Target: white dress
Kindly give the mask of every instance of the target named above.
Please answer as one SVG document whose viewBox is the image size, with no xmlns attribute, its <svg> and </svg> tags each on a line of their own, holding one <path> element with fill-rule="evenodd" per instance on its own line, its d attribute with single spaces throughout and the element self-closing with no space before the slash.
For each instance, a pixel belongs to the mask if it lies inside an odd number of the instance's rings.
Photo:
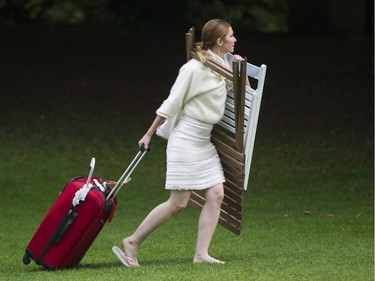
<svg viewBox="0 0 375 281">
<path fill-rule="evenodd" d="M 208 188 L 225 181 L 223 171 L 220 160 L 215 147 L 211 142 L 211 132 L 213 125 L 199 121 L 196 119 L 183 115 L 168 140 L 167 151 L 167 158 L 166 189 L 181 190 L 199 190 Z"/>
<path fill-rule="evenodd" d="M 167 121 L 177 114 L 181 114 L 179 121 L 168 139 L 167 150 L 167 162 L 166 181 L 165 188 L 173 190 L 200 190 L 208 188 L 220 183 L 225 182 L 225 178 L 219 156 L 214 145 L 211 142 L 211 132 L 213 127 L 223 116 L 227 91 L 225 81 L 222 76 L 208 68 L 198 61 L 192 59 L 181 68 L 175 83 L 172 88 L 169 96 L 157 111 L 157 114 L 167 119 Z M 215 60 L 219 61 L 224 64 L 223 60 L 212 53 Z"/>
</svg>

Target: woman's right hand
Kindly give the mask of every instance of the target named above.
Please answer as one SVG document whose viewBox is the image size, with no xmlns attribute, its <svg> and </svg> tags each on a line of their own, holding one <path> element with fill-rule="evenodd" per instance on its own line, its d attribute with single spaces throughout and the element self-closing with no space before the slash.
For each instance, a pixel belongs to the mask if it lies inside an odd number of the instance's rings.
<svg viewBox="0 0 375 281">
<path fill-rule="evenodd" d="M 149 150 L 151 141 L 151 136 L 150 136 L 147 134 L 145 134 L 138 142 L 139 148 L 141 148 L 143 144 L 145 150 Z"/>
<path fill-rule="evenodd" d="M 157 115 L 151 126 L 143 137 L 138 141 L 139 148 L 141 148 L 143 143 L 143 145 L 145 150 L 149 150 L 150 149 L 150 145 L 153 134 L 155 133 L 157 129 L 165 120 L 165 118 L 158 115 Z"/>
</svg>

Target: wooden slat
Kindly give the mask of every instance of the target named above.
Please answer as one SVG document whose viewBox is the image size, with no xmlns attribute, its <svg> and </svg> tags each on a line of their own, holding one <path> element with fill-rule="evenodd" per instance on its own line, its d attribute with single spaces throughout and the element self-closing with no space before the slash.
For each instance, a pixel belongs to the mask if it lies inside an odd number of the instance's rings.
<svg viewBox="0 0 375 281">
<path fill-rule="evenodd" d="M 192 193 L 192 194 L 188 203 L 189 203 L 190 206 L 195 208 L 199 210 L 201 209 L 203 205 L 196 200 L 195 194 Z"/>
<path fill-rule="evenodd" d="M 237 101 L 235 102 L 236 108 L 236 137 L 238 144 L 238 151 L 243 153 L 244 149 L 244 116 L 245 94 L 245 88 L 247 79 L 246 70 L 247 62 L 246 57 L 244 61 L 243 61 L 239 64 L 240 68 L 240 70 L 237 76 L 235 77 L 239 80 L 237 82 L 238 88 L 236 89 Z M 233 72 L 235 68 L 233 65 Z"/>
<path fill-rule="evenodd" d="M 243 170 L 237 168 L 222 160 L 221 162 L 222 164 L 223 169 L 228 173 L 232 175 L 233 177 L 240 178 L 240 179 L 244 177 L 244 169 L 241 169 Z"/>
<path fill-rule="evenodd" d="M 239 161 L 227 154 L 222 153 L 220 154 L 219 155 L 222 163 L 226 163 L 226 164 L 231 166 L 239 170 L 244 171 L 244 167 L 245 167 L 244 163 L 241 161 Z"/>
<path fill-rule="evenodd" d="M 221 126 L 219 127 L 225 129 L 229 132 L 233 134 L 235 133 L 234 128 L 228 124 L 224 123 L 226 122 L 219 121 L 219 123 L 217 125 Z M 235 146 L 235 138 L 234 140 L 234 144 L 231 146 Z"/>
<path fill-rule="evenodd" d="M 236 190 L 232 190 L 227 184 L 227 181 L 224 185 L 225 194 L 227 195 L 237 202 L 241 202 L 243 198 L 243 194 L 239 193 L 236 192 Z"/>
<path fill-rule="evenodd" d="M 200 208 L 205 203 L 205 199 L 200 193 L 199 195 L 199 191 L 193 191 L 191 197 L 192 201 L 195 201 L 198 206 L 199 204 Z"/>
<path fill-rule="evenodd" d="M 238 176 L 231 173 L 224 169 L 224 174 L 226 179 L 227 187 L 235 193 L 240 195 L 242 192 L 243 186 L 242 186 L 244 181 L 243 179 L 243 175 L 242 177 L 238 177 Z"/>
<path fill-rule="evenodd" d="M 240 188 L 243 188 L 244 179 L 242 178 L 238 178 L 229 173 L 225 173 L 226 178 L 234 184 Z"/>
<path fill-rule="evenodd" d="M 234 146 L 235 148 L 235 139 L 234 137 L 229 135 L 228 133 L 223 131 L 222 128 L 217 127 L 219 126 L 214 126 L 211 135 L 213 143 L 214 141 L 221 142 L 226 145 L 233 148 Z M 240 156 L 238 157 L 239 161 L 241 159 Z M 218 142 L 217 145 L 219 145 Z M 216 145 L 215 142 L 214 144 Z"/>
<path fill-rule="evenodd" d="M 242 186 L 238 186 L 237 184 L 233 182 L 228 179 L 226 179 L 226 182 L 224 184 L 225 188 L 227 188 L 231 190 L 235 193 L 239 195 L 241 195 L 243 192 L 244 191 Z"/>
<path fill-rule="evenodd" d="M 244 169 L 244 162 L 245 164 L 244 158 L 245 158 L 244 154 L 241 154 L 233 153 L 232 150 L 228 149 L 228 151 L 225 151 L 221 149 L 221 148 L 217 146 L 217 150 L 220 157 L 221 161 L 227 163 L 238 170 L 243 171 Z"/>
<path fill-rule="evenodd" d="M 225 198 L 227 198 L 229 199 L 225 202 L 229 203 L 227 204 L 234 208 L 240 212 L 242 211 L 242 207 L 241 205 L 243 201 L 243 198 L 244 194 L 242 193 L 236 194 L 232 191 L 234 190 L 230 190 L 227 188 L 225 188 Z"/>
<path fill-rule="evenodd" d="M 185 36 L 186 42 L 186 58 L 188 62 L 191 58 L 191 56 L 190 52 L 192 51 L 194 43 L 195 30 L 194 26 L 193 28 L 192 26 L 188 32 Z"/>
<path fill-rule="evenodd" d="M 241 99 L 240 95 L 240 91 L 241 83 L 240 85 L 241 79 L 240 81 L 239 63 L 234 61 L 233 60 L 232 66 L 233 64 L 233 86 L 234 106 L 234 110 L 236 118 L 235 119 L 235 132 L 236 146 L 235 146 L 237 151 L 242 152 L 241 150 L 242 148 L 241 147 L 243 143 L 243 137 L 238 135 L 238 124 L 239 120 L 238 115 L 240 110 L 239 108 L 239 104 L 238 100 Z"/>
<path fill-rule="evenodd" d="M 235 218 L 240 219 L 242 215 L 242 208 L 241 206 L 242 202 L 238 203 L 231 200 L 232 199 L 228 197 L 224 197 L 223 204 L 222 202 L 221 209 L 235 217 Z"/>
<path fill-rule="evenodd" d="M 232 81 L 233 81 L 233 76 L 231 71 L 227 68 L 211 59 L 207 59 L 203 64 L 208 67 L 215 71 L 226 78 Z M 200 59 L 198 55 L 192 49 L 190 52 L 190 57 L 200 61 Z"/>
<path fill-rule="evenodd" d="M 228 222 L 237 227 L 239 227 L 241 226 L 241 222 L 242 216 L 237 216 L 239 217 L 233 216 L 233 215 L 229 213 L 222 209 L 220 218 L 227 222 Z"/>
<path fill-rule="evenodd" d="M 232 155 L 232 157 L 238 160 L 239 161 L 244 162 L 244 154 L 237 151 L 233 148 L 229 146 L 217 138 L 213 137 L 212 142 L 217 148 L 222 150 L 222 152 L 227 154 Z"/>
<path fill-rule="evenodd" d="M 241 234 L 241 230 L 242 228 L 243 227 L 239 226 L 238 227 L 229 222 L 222 219 L 219 219 L 219 224 L 223 225 L 224 227 L 235 234 L 239 235 Z"/>
<path fill-rule="evenodd" d="M 219 224 L 223 225 L 224 227 L 238 235 L 240 234 L 242 227 L 242 221 L 235 218 L 227 214 L 223 214 L 223 216 L 219 218 Z"/>
<path fill-rule="evenodd" d="M 213 127 L 212 135 L 217 136 L 219 138 L 225 139 L 226 137 L 224 136 L 227 136 L 227 138 L 230 138 L 229 142 L 235 141 L 235 134 L 229 130 L 226 130 L 228 129 L 222 127 L 217 124 L 216 123 Z"/>
</svg>

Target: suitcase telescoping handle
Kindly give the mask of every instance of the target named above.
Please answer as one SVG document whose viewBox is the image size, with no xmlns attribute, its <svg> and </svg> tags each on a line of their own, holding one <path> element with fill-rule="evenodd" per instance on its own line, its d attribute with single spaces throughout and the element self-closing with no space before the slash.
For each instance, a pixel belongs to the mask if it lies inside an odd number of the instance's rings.
<svg viewBox="0 0 375 281">
<path fill-rule="evenodd" d="M 95 159 L 93 156 L 90 163 L 90 170 L 89 175 L 87 179 L 86 186 L 89 186 L 89 184 L 93 175 L 93 174 L 95 167 Z"/>
<path fill-rule="evenodd" d="M 109 194 L 108 193 L 107 200 L 108 200 L 112 198 L 115 198 L 122 187 L 127 182 L 131 175 L 134 170 L 145 155 L 148 150 L 145 149 L 144 144 L 142 144 L 139 149 L 139 151 L 134 158 L 115 185 Z"/>
<path fill-rule="evenodd" d="M 95 159 L 93 156 L 90 163 L 90 171 L 85 185 L 75 193 L 75 195 L 72 201 L 73 206 L 75 206 L 79 205 L 81 201 L 84 201 L 86 197 L 92 186 L 90 183 L 91 180 L 94 172 L 95 166 Z"/>
</svg>

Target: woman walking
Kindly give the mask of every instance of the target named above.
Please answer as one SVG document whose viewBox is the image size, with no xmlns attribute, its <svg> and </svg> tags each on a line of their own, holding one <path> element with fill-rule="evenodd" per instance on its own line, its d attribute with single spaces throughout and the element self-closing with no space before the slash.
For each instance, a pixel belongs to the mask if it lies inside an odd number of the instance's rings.
<svg viewBox="0 0 375 281">
<path fill-rule="evenodd" d="M 155 207 L 145 218 L 132 235 L 125 237 L 122 242 L 125 253 L 115 245 L 112 249 L 115 254 L 126 267 L 139 267 L 138 256 L 138 251 L 142 243 L 147 237 L 151 233 L 177 213 L 187 206 L 192 190 L 202 190 L 206 200 L 199 217 L 196 248 L 193 263 L 209 263 L 224 264 L 224 261 L 209 256 L 209 247 L 220 216 L 220 210 L 224 195 L 223 183 L 225 180 L 220 160 L 215 147 L 211 142 L 211 132 L 214 124 L 220 121 L 224 113 L 227 90 L 225 78 L 201 63 L 208 59 L 212 59 L 230 68 L 224 57 L 227 52 L 233 53 L 236 40 L 231 25 L 226 20 L 214 19 L 207 22 L 204 26 L 201 33 L 201 42 L 195 44 L 194 48 L 201 61 L 192 59 L 182 66 L 168 97 L 156 111 L 156 117 L 144 136 L 138 142 L 148 150 L 153 134 L 164 127 L 170 127 L 170 123 L 177 119 L 177 123 L 168 137 L 167 154 L 166 189 L 170 190 L 170 195 L 168 200 Z M 242 61 L 242 57 L 235 55 L 233 60 Z"/>
</svg>

